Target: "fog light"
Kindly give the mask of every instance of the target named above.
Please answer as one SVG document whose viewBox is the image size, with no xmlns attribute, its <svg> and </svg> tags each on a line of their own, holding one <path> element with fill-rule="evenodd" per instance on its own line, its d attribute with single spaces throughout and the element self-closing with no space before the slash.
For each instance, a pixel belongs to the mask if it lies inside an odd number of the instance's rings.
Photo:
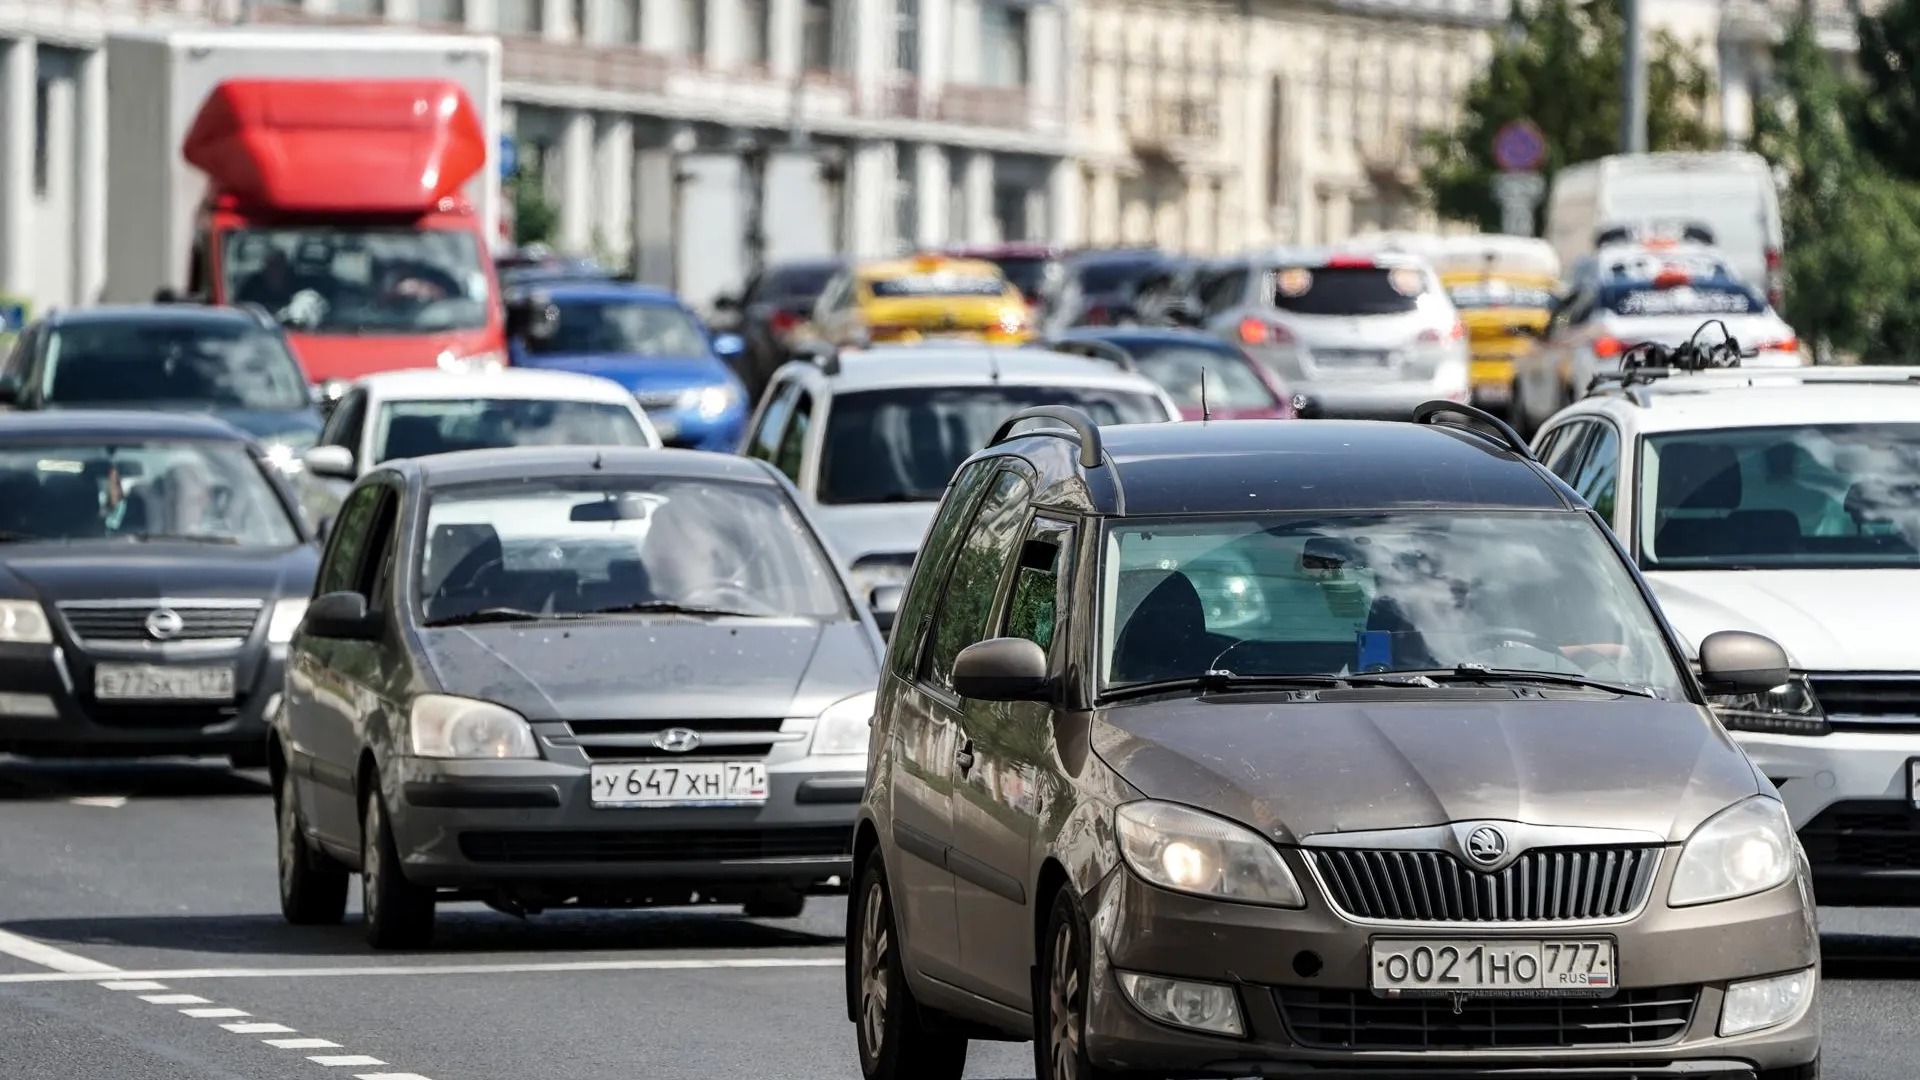
<svg viewBox="0 0 1920 1080">
<path fill-rule="evenodd" d="M 0 716 L 4 716 L 28 719 L 55 719 L 59 716 L 56 702 L 49 696 L 12 693 L 0 693 Z"/>
<path fill-rule="evenodd" d="M 1720 1037 L 1729 1037 L 1779 1026 L 1799 1016 L 1811 1000 L 1815 987 L 1815 975 L 1811 968 L 1794 973 L 1731 984 L 1726 992 L 1719 1028 Z"/>
<path fill-rule="evenodd" d="M 1128 997 L 1137 1008 L 1152 1019 L 1175 1026 L 1238 1037 L 1245 1034 L 1234 989 L 1229 986 L 1172 979 L 1120 971 L 1119 980 Z"/>
</svg>

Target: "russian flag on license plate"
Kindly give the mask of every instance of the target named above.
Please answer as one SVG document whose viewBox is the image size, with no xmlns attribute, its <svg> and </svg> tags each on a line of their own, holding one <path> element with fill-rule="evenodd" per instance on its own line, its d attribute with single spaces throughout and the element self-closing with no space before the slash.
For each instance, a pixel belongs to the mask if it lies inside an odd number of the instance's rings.
<svg viewBox="0 0 1920 1080">
<path fill-rule="evenodd" d="M 1610 973 L 1592 973 L 1587 976 L 1587 984 L 1590 986 L 1603 987 L 1611 985 L 1611 977 Z"/>
</svg>

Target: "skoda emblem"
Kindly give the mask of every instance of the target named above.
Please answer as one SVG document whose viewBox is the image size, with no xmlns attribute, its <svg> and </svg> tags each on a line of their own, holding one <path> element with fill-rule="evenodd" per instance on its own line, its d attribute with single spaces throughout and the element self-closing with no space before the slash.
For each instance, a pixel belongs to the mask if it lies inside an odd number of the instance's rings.
<svg viewBox="0 0 1920 1080">
<path fill-rule="evenodd" d="M 184 619 L 175 611 L 162 607 L 154 610 L 146 617 L 144 625 L 148 635 L 157 641 L 168 641 L 180 634 L 184 628 Z"/>
<path fill-rule="evenodd" d="M 1467 838 L 1467 853 L 1475 862 L 1483 864 L 1492 864 L 1499 861 L 1507 852 L 1507 839 L 1499 829 L 1489 825 L 1475 828 Z"/>
<path fill-rule="evenodd" d="M 687 753 L 697 749 L 700 744 L 700 737 L 697 732 L 684 728 L 673 728 L 658 733 L 653 740 L 653 744 L 656 748 L 671 753 Z"/>
</svg>

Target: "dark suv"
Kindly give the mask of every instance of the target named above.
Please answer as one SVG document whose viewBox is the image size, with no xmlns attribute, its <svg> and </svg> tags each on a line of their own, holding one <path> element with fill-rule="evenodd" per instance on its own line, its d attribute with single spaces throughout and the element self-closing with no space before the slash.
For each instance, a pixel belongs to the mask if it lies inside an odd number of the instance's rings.
<svg viewBox="0 0 1920 1080">
<path fill-rule="evenodd" d="M 1501 422 L 1470 407 L 1431 401 L 1408 421 L 1240 422 L 1098 427 L 1069 407 L 1021 411 L 953 477 L 910 580 L 882 675 L 854 856 L 846 999 L 867 1078 L 959 1078 L 969 1038 L 1035 1042 L 1039 1080 L 1114 1076 L 1746 1078 L 1807 1080 L 1817 1076 L 1819 951 L 1806 863 L 1776 792 L 1707 710 L 1705 693 L 1759 693 L 1788 679 L 1781 648 L 1756 635 L 1723 631 L 1702 640 L 1696 676 L 1622 548 L 1589 508 Z"/>
</svg>

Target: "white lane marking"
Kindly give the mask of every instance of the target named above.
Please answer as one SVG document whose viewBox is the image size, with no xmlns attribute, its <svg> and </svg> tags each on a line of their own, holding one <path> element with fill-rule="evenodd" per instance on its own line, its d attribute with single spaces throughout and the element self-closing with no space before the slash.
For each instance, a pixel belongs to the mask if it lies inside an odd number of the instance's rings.
<svg viewBox="0 0 1920 1080">
<path fill-rule="evenodd" d="M 299 1038 L 271 1039 L 262 1040 L 266 1045 L 281 1049 L 338 1049 L 340 1044 L 325 1039 L 305 1037 Z"/>
<path fill-rule="evenodd" d="M 70 804 L 77 805 L 117 809 L 122 807 L 129 801 L 127 796 L 122 795 L 118 796 L 96 796 L 76 797 L 69 799 Z"/>
<path fill-rule="evenodd" d="M 204 1019 L 246 1017 L 252 1015 L 243 1010 L 233 1008 L 214 1007 L 210 1008 L 185 1008 L 178 1011 L 189 1018 Z"/>
<path fill-rule="evenodd" d="M 218 1025 L 225 1030 L 238 1034 L 257 1034 L 294 1033 L 295 1029 L 282 1024 L 261 1022 L 240 1022 Z"/>
<path fill-rule="evenodd" d="M 207 1005 L 211 1004 L 210 1000 L 196 995 L 188 994 L 171 994 L 162 994 L 141 995 L 141 1000 L 155 1005 Z"/>
<path fill-rule="evenodd" d="M 311 1056 L 307 1059 L 323 1066 L 334 1067 L 381 1065 L 388 1064 L 375 1057 L 364 1055 L 338 1055 L 336 1056 Z"/>
<path fill-rule="evenodd" d="M 844 958 L 762 958 L 740 959 L 713 958 L 676 960 L 633 960 L 461 965 L 288 968 L 211 968 L 123 972 L 130 977 L 175 981 L 186 980 L 254 978 L 300 978 L 350 976 L 428 976 L 587 972 L 598 971 L 844 968 Z M 93 977 L 55 972 L 0 974 L 0 984 L 81 981 L 90 981 Z"/>
<path fill-rule="evenodd" d="M 109 981 L 100 983 L 102 988 L 115 991 L 161 991 L 167 989 L 164 984 L 157 981 L 147 980 L 128 980 L 124 981 Z"/>
<path fill-rule="evenodd" d="M 0 952 L 59 973 L 72 974 L 119 974 L 119 968 L 70 953 L 39 941 L 0 929 Z"/>
<path fill-rule="evenodd" d="M 373 1074 L 356 1074 L 354 1080 L 429 1080 L 429 1078 L 419 1074 L 409 1073 L 375 1073 Z"/>
</svg>

